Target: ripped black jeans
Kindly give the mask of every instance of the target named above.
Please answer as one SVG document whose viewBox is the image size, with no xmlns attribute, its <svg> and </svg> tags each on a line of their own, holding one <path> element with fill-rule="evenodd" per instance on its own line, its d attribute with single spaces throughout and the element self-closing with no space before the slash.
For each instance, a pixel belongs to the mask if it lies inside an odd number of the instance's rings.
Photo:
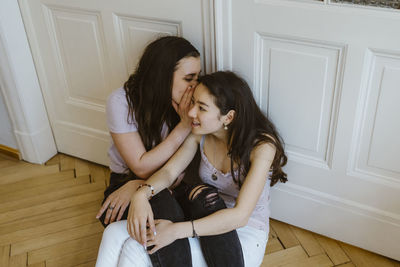
<svg viewBox="0 0 400 267">
<path fill-rule="evenodd" d="M 174 222 L 188 221 L 198 219 L 206 216 L 226 207 L 216 188 L 207 184 L 188 185 L 182 182 L 172 193 L 166 188 L 153 197 L 150 201 L 155 219 L 165 219 Z M 224 234 L 209 236 L 203 236 L 199 238 L 204 257 L 209 267 L 222 267 L 227 266 L 239 267 L 244 266 L 244 262 L 241 245 L 236 230 Z M 185 239 L 179 239 L 167 246 L 150 255 L 153 267 L 188 267 L 192 266 L 192 262 L 189 242 L 186 237 Z M 113 186 L 111 185 L 105 193 L 105 198 L 121 186 Z M 127 219 L 127 215 L 128 207 L 124 215 L 121 219 Z M 104 215 L 100 219 L 104 226 Z M 149 246 L 148 250 L 153 248 Z"/>
<path fill-rule="evenodd" d="M 222 198 L 219 196 L 217 188 L 208 184 L 187 185 L 182 182 L 174 191 L 174 196 L 180 205 L 177 209 L 181 207 L 184 212 L 186 220 L 195 220 L 209 215 L 219 210 L 227 208 Z M 244 262 L 241 245 L 236 230 L 218 235 L 202 236 L 199 238 L 203 255 L 206 262 L 209 267 L 220 267 L 229 266 L 240 267 L 244 266 Z"/>
</svg>

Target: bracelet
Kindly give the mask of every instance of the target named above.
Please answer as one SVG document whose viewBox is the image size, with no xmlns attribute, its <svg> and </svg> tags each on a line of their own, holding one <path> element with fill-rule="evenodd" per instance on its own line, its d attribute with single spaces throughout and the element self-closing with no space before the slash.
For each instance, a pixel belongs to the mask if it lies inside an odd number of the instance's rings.
<svg viewBox="0 0 400 267">
<path fill-rule="evenodd" d="M 137 189 L 136 191 L 137 191 L 144 186 L 145 186 L 149 187 L 151 191 L 151 195 L 149 199 L 151 199 L 154 195 L 154 187 L 149 184 L 143 183 L 145 184 L 140 184 Z"/>
<path fill-rule="evenodd" d="M 197 237 L 199 237 L 195 230 L 194 225 L 193 219 L 192 221 L 191 219 L 192 229 L 192 238 Z"/>
</svg>

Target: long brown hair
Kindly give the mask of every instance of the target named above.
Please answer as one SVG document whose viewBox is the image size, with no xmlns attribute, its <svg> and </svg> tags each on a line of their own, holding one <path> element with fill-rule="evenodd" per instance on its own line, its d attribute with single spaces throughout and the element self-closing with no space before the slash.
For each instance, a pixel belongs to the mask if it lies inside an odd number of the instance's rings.
<svg viewBox="0 0 400 267">
<path fill-rule="evenodd" d="M 228 153 L 231 159 L 231 171 L 234 181 L 241 186 L 242 182 L 241 175 L 246 176 L 250 168 L 250 156 L 251 152 L 255 146 L 265 143 L 272 144 L 276 149 L 275 156 L 271 168 L 272 173 L 271 178 L 271 187 L 279 181 L 283 182 L 287 182 L 287 174 L 281 169 L 287 162 L 287 157 L 284 151 L 284 143 L 273 124 L 262 112 L 256 103 L 250 88 L 244 80 L 232 72 L 225 72 L 221 71 L 200 77 L 199 82 L 205 86 L 214 97 L 215 104 L 219 108 L 222 115 L 226 114 L 231 110 L 235 110 L 235 115 L 233 120 L 228 127 Z M 234 168 L 234 162 L 238 165 L 239 170 L 245 170 L 238 172 L 239 177 L 235 177 Z"/>
<path fill-rule="evenodd" d="M 165 122 L 169 130 L 173 129 L 179 121 L 179 116 L 171 105 L 172 97 L 172 92 L 173 76 L 179 61 L 183 58 L 188 57 L 199 57 L 200 55 L 196 48 L 190 42 L 183 38 L 174 36 L 166 36 L 158 39 L 149 44 L 146 48 L 139 62 L 135 71 L 124 84 L 129 109 L 127 121 L 131 123 L 134 117 L 138 125 L 138 130 L 146 150 L 150 150 L 154 146 L 162 141 L 161 133 Z"/>
</svg>

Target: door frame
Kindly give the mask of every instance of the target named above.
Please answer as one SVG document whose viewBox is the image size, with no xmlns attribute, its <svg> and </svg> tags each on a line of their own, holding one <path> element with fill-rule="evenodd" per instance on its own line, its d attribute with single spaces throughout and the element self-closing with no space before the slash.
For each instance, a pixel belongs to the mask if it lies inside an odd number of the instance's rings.
<svg viewBox="0 0 400 267">
<path fill-rule="evenodd" d="M 24 160 L 33 163 L 42 164 L 56 154 L 57 150 L 50 124 L 47 114 L 38 78 L 23 23 L 19 7 L 18 2 L 13 0 L 4 0 L 0 2 L 0 81 L 1 89 L 10 118 L 18 148 Z"/>
</svg>

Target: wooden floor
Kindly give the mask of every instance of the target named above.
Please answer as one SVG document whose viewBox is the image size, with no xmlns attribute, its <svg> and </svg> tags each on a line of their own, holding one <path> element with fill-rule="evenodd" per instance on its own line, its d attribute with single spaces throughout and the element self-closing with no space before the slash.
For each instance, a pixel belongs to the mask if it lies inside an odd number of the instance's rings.
<svg viewBox="0 0 400 267">
<path fill-rule="evenodd" d="M 103 191 L 108 182 L 109 172 L 105 167 L 61 154 L 56 156 L 47 162 L 45 166 L 35 165 L 5 157 L 0 154 L 0 267 L 15 266 L 55 267 L 70 266 L 94 266 L 103 228 L 95 218 L 103 196 Z M 262 266 L 340 266 L 344 267 L 357 266 L 384 267 L 389 266 L 400 267 L 399 262 L 363 250 L 289 225 L 272 219 L 269 240 L 264 261 Z"/>
</svg>

